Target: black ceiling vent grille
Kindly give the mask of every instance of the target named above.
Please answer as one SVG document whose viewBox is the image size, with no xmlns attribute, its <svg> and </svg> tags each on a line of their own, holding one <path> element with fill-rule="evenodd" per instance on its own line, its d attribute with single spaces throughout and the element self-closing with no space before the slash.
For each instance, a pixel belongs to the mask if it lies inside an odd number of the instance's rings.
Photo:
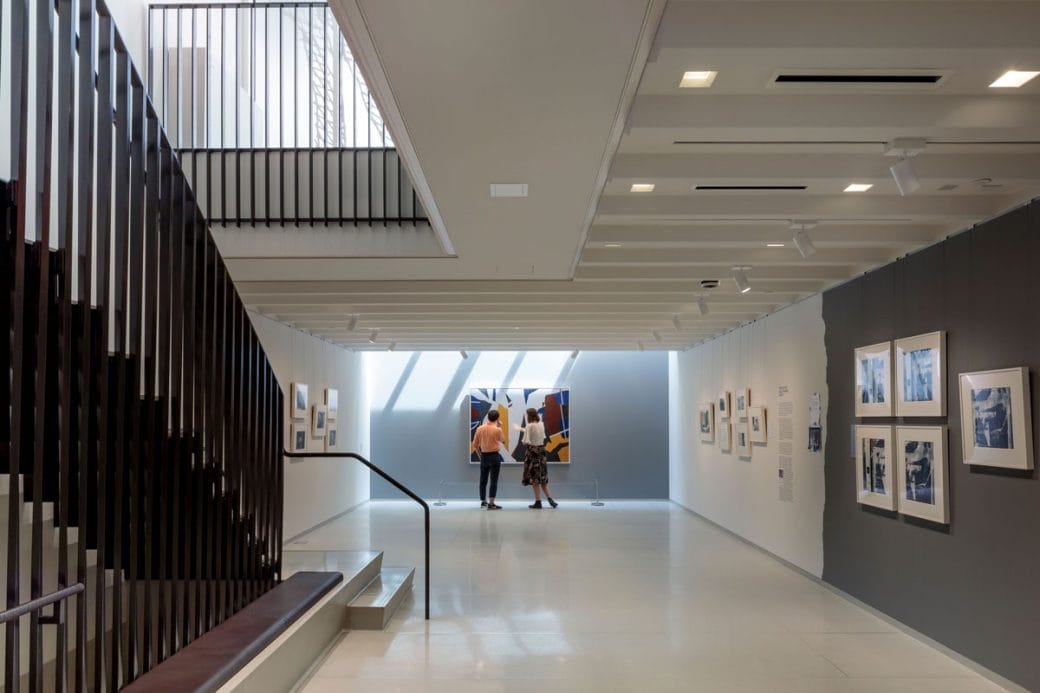
<svg viewBox="0 0 1040 693">
<path fill-rule="evenodd" d="M 692 188 L 696 191 L 803 191 L 807 189 L 807 185 L 697 185 Z"/>
<path fill-rule="evenodd" d="M 917 69 L 841 69 L 837 70 L 817 69 L 780 69 L 773 74 L 769 85 L 778 88 L 786 87 L 799 88 L 840 88 L 885 89 L 932 89 L 941 84 L 947 76 L 943 70 Z"/>
</svg>

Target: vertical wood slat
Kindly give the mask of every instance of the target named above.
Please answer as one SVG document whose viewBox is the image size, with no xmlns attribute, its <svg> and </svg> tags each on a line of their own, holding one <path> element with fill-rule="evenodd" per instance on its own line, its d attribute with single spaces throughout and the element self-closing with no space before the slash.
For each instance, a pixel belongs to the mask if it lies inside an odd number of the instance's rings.
<svg viewBox="0 0 1040 693">
<path fill-rule="evenodd" d="M 75 151 L 76 124 L 73 103 L 74 67 L 76 56 L 73 4 L 71 0 L 58 0 L 58 22 L 57 109 L 55 120 L 57 139 L 57 172 L 64 177 L 57 185 L 57 226 L 59 286 L 55 287 L 60 303 L 56 335 L 59 345 L 58 431 L 59 435 L 58 506 L 54 515 L 58 525 L 58 546 L 57 587 L 69 586 L 69 545 L 68 536 L 70 501 L 69 479 L 72 462 L 72 380 L 74 352 L 73 340 L 73 259 L 75 236 L 73 224 L 74 186 L 73 158 Z M 67 662 L 68 622 L 63 617 L 55 627 L 54 691 L 63 692 L 67 687 Z M 58 613 L 65 605 L 58 605 Z"/>
<path fill-rule="evenodd" d="M 6 604 L 17 604 L 21 602 L 20 578 L 21 574 L 21 519 L 22 497 L 20 466 L 24 450 L 30 442 L 23 439 L 23 417 L 31 417 L 33 412 L 25 411 L 22 393 L 27 373 L 24 365 L 26 360 L 25 316 L 28 204 L 26 183 L 28 167 L 27 124 L 29 77 L 29 48 L 24 39 L 28 36 L 29 8 L 26 0 L 11 0 L 11 42 L 9 67 L 11 91 L 10 136 L 10 150 L 17 167 L 19 183 L 15 192 L 14 231 L 10 245 L 12 274 L 11 295 L 11 357 L 10 426 L 8 526 L 7 547 Z M 5 625 L 5 690 L 15 693 L 19 690 L 19 673 L 21 630 L 19 620 L 13 620 Z"/>
<path fill-rule="evenodd" d="M 38 131 L 47 135 L 37 138 L 35 157 L 36 183 L 35 211 L 38 222 L 36 240 L 39 251 L 39 283 L 36 296 L 37 308 L 35 343 L 36 356 L 34 448 L 32 458 L 32 519 L 30 569 L 30 598 L 42 597 L 43 579 L 43 528 L 42 505 L 44 501 L 44 485 L 46 438 L 45 421 L 50 413 L 47 388 L 49 315 L 51 295 L 50 244 L 51 236 L 51 200 L 54 170 L 52 166 L 52 60 L 54 25 L 53 4 L 39 1 L 36 5 L 36 112 L 34 120 Z M 29 686 L 31 690 L 40 690 L 43 685 L 43 656 L 40 623 L 41 614 L 37 611 L 30 616 L 29 647 Z"/>
<path fill-rule="evenodd" d="M 96 403 L 91 373 L 94 369 L 93 332 L 93 302 L 97 298 L 93 286 L 94 269 L 93 265 L 95 229 L 92 210 L 94 187 L 93 165 L 94 157 L 94 95 L 97 60 L 95 50 L 97 43 L 96 3 L 92 0 L 79 0 L 79 68 L 77 93 L 80 130 L 77 159 L 77 177 L 79 181 L 78 230 L 79 243 L 78 266 L 78 291 L 82 308 L 82 321 L 77 348 L 78 368 L 78 411 L 79 457 L 77 498 L 78 506 L 77 580 L 85 585 L 89 582 L 87 559 L 90 479 L 95 455 L 92 446 L 99 436 L 93 414 Z M 76 597 L 76 619 L 74 677 L 74 689 L 79 693 L 86 690 L 89 657 L 88 648 L 88 595 L 85 591 Z"/>
</svg>

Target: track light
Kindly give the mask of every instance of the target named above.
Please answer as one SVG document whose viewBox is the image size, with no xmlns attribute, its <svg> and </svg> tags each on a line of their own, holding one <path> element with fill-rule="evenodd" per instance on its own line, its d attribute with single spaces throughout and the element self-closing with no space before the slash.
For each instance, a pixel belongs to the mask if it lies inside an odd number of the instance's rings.
<svg viewBox="0 0 1040 693">
<path fill-rule="evenodd" d="M 796 232 L 793 238 L 793 242 L 801 255 L 803 259 L 807 259 L 816 253 L 816 248 L 811 239 L 805 231 L 799 228 Z"/>
<path fill-rule="evenodd" d="M 905 196 L 914 192 L 919 189 L 921 185 L 910 159 L 924 151 L 927 141 L 923 138 L 913 138 L 904 137 L 894 139 L 888 143 L 885 153 L 886 156 L 899 156 L 899 161 L 890 168 L 890 172 L 901 195 Z"/>
<path fill-rule="evenodd" d="M 732 269 L 734 281 L 738 290 L 742 294 L 748 293 L 751 289 L 751 287 L 747 276 L 743 268 L 736 267 Z"/>
<path fill-rule="evenodd" d="M 571 353 L 570 357 L 572 360 L 576 359 L 579 354 L 579 351 L 580 350 L 576 349 Z"/>
<path fill-rule="evenodd" d="M 637 343 L 638 347 L 641 352 L 645 351 L 645 346 L 643 342 L 641 341 L 637 341 Z"/>
<path fill-rule="evenodd" d="M 387 348 L 388 348 L 388 351 L 392 352 L 395 350 L 396 346 L 396 341 L 392 340 L 389 344 Z"/>
<path fill-rule="evenodd" d="M 918 190 L 921 186 L 920 182 L 915 172 L 911 161 L 907 158 L 901 158 L 897 163 L 890 167 L 891 174 L 901 195 L 905 196 Z"/>
<path fill-rule="evenodd" d="M 375 344 L 378 337 L 379 332 L 377 331 L 372 331 L 367 341 L 371 344 Z"/>
<path fill-rule="evenodd" d="M 705 297 L 702 296 L 698 298 L 697 303 L 700 315 L 704 316 L 709 315 L 710 311 L 708 303 Z"/>
<path fill-rule="evenodd" d="M 674 327 L 677 332 L 682 330 L 680 321 L 677 315 L 672 315 L 672 322 Z M 699 299 L 698 304 L 702 300 L 704 299 Z"/>
<path fill-rule="evenodd" d="M 358 322 L 358 315 L 352 315 L 349 322 L 348 321 L 347 329 L 352 332 L 356 329 Z"/>
<path fill-rule="evenodd" d="M 654 340 L 659 343 L 661 342 L 661 337 L 660 333 L 656 331 L 652 331 L 651 334 Z"/>
<path fill-rule="evenodd" d="M 468 359 L 469 355 L 468 354 L 465 350 L 460 350 L 460 352 L 459 352 L 463 359 Z"/>
</svg>

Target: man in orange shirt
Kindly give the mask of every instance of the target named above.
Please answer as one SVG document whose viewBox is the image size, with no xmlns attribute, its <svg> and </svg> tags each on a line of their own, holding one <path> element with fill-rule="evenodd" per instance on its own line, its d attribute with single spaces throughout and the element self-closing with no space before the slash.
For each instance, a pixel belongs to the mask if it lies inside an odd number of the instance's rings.
<svg viewBox="0 0 1040 693">
<path fill-rule="evenodd" d="M 493 408 L 487 415 L 487 422 L 478 427 L 475 433 L 473 441 L 473 448 L 480 454 L 481 462 L 480 489 L 481 507 L 485 507 L 489 510 L 502 509 L 495 502 L 498 479 L 502 462 L 502 457 L 499 451 L 500 446 L 507 444 L 499 422 L 499 412 Z M 490 489 L 486 488 L 490 476 Z"/>
</svg>

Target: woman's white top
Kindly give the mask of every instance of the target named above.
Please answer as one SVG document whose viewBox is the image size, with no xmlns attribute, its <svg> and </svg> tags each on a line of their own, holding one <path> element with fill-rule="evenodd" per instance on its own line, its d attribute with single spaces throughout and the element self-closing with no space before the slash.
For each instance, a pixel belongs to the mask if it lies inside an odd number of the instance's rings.
<svg viewBox="0 0 1040 693">
<path fill-rule="evenodd" d="M 524 429 L 524 442 L 530 445 L 539 446 L 544 445 L 546 439 L 544 424 L 541 422 L 528 423 Z"/>
</svg>

